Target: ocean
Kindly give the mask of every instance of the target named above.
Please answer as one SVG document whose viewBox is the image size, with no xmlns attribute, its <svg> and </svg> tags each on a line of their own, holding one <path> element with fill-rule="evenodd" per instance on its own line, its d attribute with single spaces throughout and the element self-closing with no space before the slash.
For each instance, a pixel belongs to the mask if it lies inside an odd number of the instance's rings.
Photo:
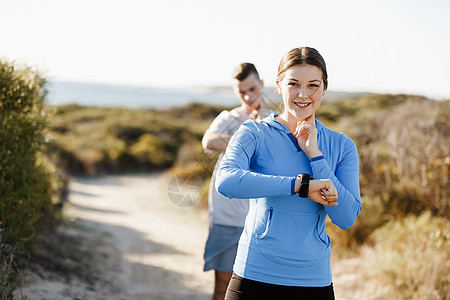
<svg viewBox="0 0 450 300">
<path fill-rule="evenodd" d="M 49 105 L 75 104 L 86 106 L 113 107 L 123 107 L 137 109 L 143 109 L 147 108 L 158 109 L 165 109 L 171 107 L 178 107 L 186 105 L 193 102 L 205 103 L 214 105 L 233 106 L 237 106 L 241 104 L 234 94 L 231 87 L 210 87 L 186 89 L 168 89 L 148 87 L 116 85 L 74 82 L 52 81 L 48 86 L 49 90 L 48 101 Z M 368 94 L 368 93 L 347 92 L 327 91 L 322 101 L 332 101 L 344 98 L 352 98 Z M 275 87 L 264 87 L 264 95 L 268 103 L 278 105 L 282 102 L 282 98 L 276 91 Z"/>
<path fill-rule="evenodd" d="M 147 87 L 133 86 L 113 85 L 75 82 L 51 81 L 49 85 L 48 105 L 76 104 L 86 106 L 115 107 L 123 107 L 137 109 L 149 108 L 160 109 L 182 106 L 192 102 L 209 103 L 209 104 L 230 106 L 235 105 L 239 105 L 239 101 L 234 95 L 231 89 L 222 87 L 184 90 L 178 89 L 167 89 Z"/>
</svg>

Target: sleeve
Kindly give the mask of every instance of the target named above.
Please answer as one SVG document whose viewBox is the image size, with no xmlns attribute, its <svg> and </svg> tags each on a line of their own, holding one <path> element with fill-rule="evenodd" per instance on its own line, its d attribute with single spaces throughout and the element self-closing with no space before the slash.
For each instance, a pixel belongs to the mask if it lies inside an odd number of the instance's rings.
<svg viewBox="0 0 450 300">
<path fill-rule="evenodd" d="M 338 195 L 338 205 L 331 207 L 324 206 L 332 222 L 343 229 L 349 229 L 354 223 L 361 210 L 361 206 L 359 180 L 359 161 L 357 149 L 355 144 L 351 139 L 346 137 L 344 144 L 344 150 L 341 159 L 338 163 L 335 172 L 332 171 L 325 159 L 315 160 L 310 163 L 314 179 L 331 179 L 337 189 Z"/>
<path fill-rule="evenodd" d="M 267 175 L 255 172 L 249 170 L 252 157 L 257 154 L 258 135 L 253 132 L 252 127 L 255 127 L 254 121 L 246 121 L 241 126 L 231 139 L 221 163 L 216 179 L 216 188 L 218 192 L 227 197 L 240 199 L 265 197 L 288 196 L 293 195 L 293 182 L 295 182 L 295 177 L 279 176 Z"/>
<path fill-rule="evenodd" d="M 233 122 L 240 122 L 233 116 L 232 112 L 228 111 L 225 110 L 220 113 L 214 120 L 209 127 L 205 134 L 211 132 L 221 134 L 232 134 L 232 130 L 235 126 L 237 124 L 233 124 Z"/>
</svg>

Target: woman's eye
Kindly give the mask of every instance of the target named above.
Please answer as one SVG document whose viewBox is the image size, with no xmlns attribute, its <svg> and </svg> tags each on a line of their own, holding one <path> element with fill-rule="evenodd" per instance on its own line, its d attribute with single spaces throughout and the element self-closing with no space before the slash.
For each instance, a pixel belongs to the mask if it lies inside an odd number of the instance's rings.
<svg viewBox="0 0 450 300">
<path fill-rule="evenodd" d="M 311 89 L 312 88 L 316 88 L 320 86 L 317 84 L 310 84 Z"/>
<path fill-rule="evenodd" d="M 297 83 L 293 82 L 289 82 L 288 85 L 289 86 L 297 86 Z"/>
</svg>

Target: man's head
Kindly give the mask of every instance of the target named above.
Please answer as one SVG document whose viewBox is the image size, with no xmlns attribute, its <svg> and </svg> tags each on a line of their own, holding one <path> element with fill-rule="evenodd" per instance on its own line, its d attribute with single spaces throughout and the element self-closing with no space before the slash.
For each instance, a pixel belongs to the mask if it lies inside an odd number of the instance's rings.
<svg viewBox="0 0 450 300">
<path fill-rule="evenodd" d="M 263 99 L 263 82 L 260 78 L 258 73 L 255 67 L 252 63 L 241 63 L 233 72 L 233 89 L 236 95 L 240 100 L 242 105 L 251 111 L 251 108 L 255 109 L 259 109 L 262 103 Z"/>
</svg>

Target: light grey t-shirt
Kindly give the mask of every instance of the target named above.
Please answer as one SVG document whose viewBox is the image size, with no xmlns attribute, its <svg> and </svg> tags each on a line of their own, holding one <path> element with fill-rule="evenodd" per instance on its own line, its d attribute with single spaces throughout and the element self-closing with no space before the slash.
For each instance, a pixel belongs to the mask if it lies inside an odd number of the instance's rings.
<svg viewBox="0 0 450 300">
<path fill-rule="evenodd" d="M 209 199 L 208 203 L 209 211 L 209 219 L 210 223 L 229 226 L 244 227 L 245 220 L 249 207 L 249 203 L 248 199 L 231 199 L 224 196 L 217 192 L 215 185 L 216 173 L 220 164 L 223 154 L 222 152 L 216 163 L 209 187 Z M 249 115 L 244 107 L 241 106 L 230 111 L 222 111 L 215 119 L 205 133 L 204 137 L 211 133 L 224 134 L 233 135 L 238 129 L 243 122 L 249 119 Z M 270 112 L 265 110 L 263 117 Z"/>
</svg>

